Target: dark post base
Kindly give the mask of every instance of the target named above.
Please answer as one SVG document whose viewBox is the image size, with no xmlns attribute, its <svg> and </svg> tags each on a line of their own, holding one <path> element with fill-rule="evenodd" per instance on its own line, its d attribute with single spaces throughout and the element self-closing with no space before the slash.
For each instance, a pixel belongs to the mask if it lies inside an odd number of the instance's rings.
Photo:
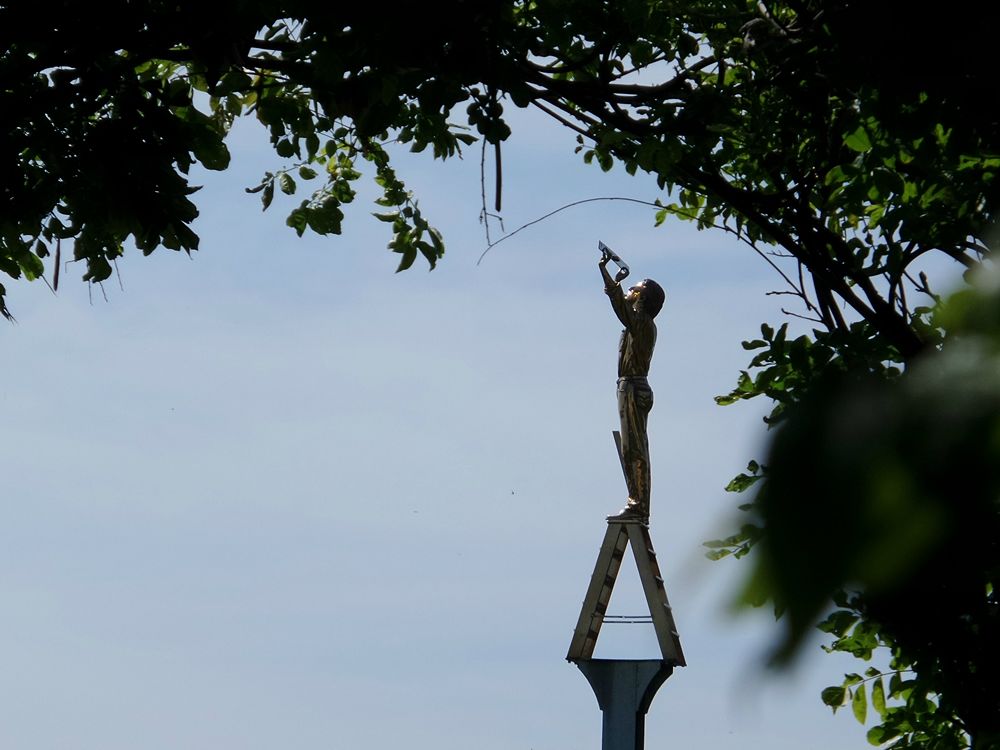
<svg viewBox="0 0 1000 750">
<path fill-rule="evenodd" d="M 603 715 L 602 750 L 644 750 L 644 719 L 654 696 L 659 688 L 672 673 L 673 665 L 664 660 L 587 659 L 574 662 L 588 680 L 595 694 Z"/>
</svg>

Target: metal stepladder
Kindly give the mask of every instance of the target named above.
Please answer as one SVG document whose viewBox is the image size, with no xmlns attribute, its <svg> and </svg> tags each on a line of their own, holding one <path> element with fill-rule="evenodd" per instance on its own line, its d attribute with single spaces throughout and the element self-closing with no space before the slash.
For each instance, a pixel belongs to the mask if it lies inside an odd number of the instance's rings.
<svg viewBox="0 0 1000 750">
<path fill-rule="evenodd" d="M 573 662 L 591 659 L 602 627 L 607 617 L 607 609 L 622 561 L 630 543 L 663 660 L 674 666 L 685 666 L 686 663 L 649 532 L 648 524 L 640 519 L 608 519 L 608 527 L 595 566 L 566 658 Z"/>
</svg>

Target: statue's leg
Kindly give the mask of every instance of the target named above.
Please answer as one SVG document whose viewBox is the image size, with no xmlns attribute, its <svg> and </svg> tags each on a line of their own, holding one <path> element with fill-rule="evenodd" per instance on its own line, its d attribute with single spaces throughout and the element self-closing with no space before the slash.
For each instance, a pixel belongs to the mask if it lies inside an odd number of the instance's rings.
<svg viewBox="0 0 1000 750">
<path fill-rule="evenodd" d="M 653 405 L 653 394 L 651 389 L 645 384 L 633 387 L 633 399 L 635 413 L 634 464 L 634 496 L 639 505 L 642 514 L 648 516 L 650 511 L 651 483 L 651 466 L 647 433 L 648 415 Z"/>
<path fill-rule="evenodd" d="M 629 498 L 629 507 L 633 507 L 644 515 L 649 515 L 650 479 L 648 443 L 646 433 L 647 417 L 652 405 L 652 392 L 647 385 L 630 381 L 624 381 L 619 384 L 618 393 L 618 403 L 621 426 L 621 447 Z"/>
<path fill-rule="evenodd" d="M 631 384 L 625 380 L 618 383 L 617 395 L 620 424 L 621 452 L 628 494 L 628 505 L 632 506 L 637 500 L 635 480 L 635 467 L 634 460 L 635 454 L 634 403 Z"/>
</svg>

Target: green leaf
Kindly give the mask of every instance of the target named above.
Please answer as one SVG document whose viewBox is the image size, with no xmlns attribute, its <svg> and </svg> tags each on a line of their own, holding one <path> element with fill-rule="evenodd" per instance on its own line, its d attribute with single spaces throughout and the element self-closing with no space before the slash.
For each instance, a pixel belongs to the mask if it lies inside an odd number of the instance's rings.
<svg viewBox="0 0 1000 750">
<path fill-rule="evenodd" d="M 763 478 L 760 476 L 752 476 L 742 473 L 728 483 L 724 491 L 738 493 L 743 492 Z"/>
<path fill-rule="evenodd" d="M 264 186 L 261 198 L 262 206 L 262 210 L 266 210 L 272 202 L 274 195 L 274 182 L 272 179 Z"/>
<path fill-rule="evenodd" d="M 952 132 L 952 128 L 945 129 L 941 123 L 937 123 L 935 126 L 934 131 L 938 144 L 942 146 L 946 145 Z"/>
<path fill-rule="evenodd" d="M 648 64 L 652 59 L 654 55 L 654 51 L 652 46 L 647 40 L 638 40 L 629 48 L 629 55 L 631 56 L 633 65 L 638 66 L 643 66 Z"/>
<path fill-rule="evenodd" d="M 851 702 L 852 712 L 859 723 L 864 724 L 867 716 L 867 697 L 864 683 L 861 683 L 855 688 Z"/>
<path fill-rule="evenodd" d="M 870 151 L 872 147 L 872 143 L 864 127 L 859 126 L 855 131 L 844 138 L 844 142 L 847 147 L 857 152 L 864 153 Z"/>
<path fill-rule="evenodd" d="M 231 156 L 227 147 L 222 141 L 220 136 L 213 130 L 206 130 L 193 140 L 193 148 L 196 158 L 209 170 L 222 171 L 229 167 Z"/>
<path fill-rule="evenodd" d="M 286 172 L 282 172 L 279 177 L 279 183 L 282 192 L 288 195 L 294 194 L 296 189 L 296 184 L 293 178 Z"/>
<path fill-rule="evenodd" d="M 243 91 L 251 87 L 252 83 L 251 77 L 241 70 L 234 68 L 226 73 L 220 80 L 215 92 L 216 96 L 224 96 L 231 93 L 239 91 Z"/>
<path fill-rule="evenodd" d="M 411 267 L 417 256 L 417 247 L 411 244 L 406 246 L 402 251 L 402 257 L 396 271 L 398 273 Z"/>
<path fill-rule="evenodd" d="M 731 547 L 741 542 L 745 538 L 740 534 L 735 534 L 723 539 L 705 541 L 701 545 L 708 548 L 720 548 Z"/>
<path fill-rule="evenodd" d="M 890 678 L 889 685 L 889 695 L 894 698 L 899 698 L 905 689 L 913 683 L 910 681 L 904 681 L 900 672 L 896 671 Z"/>
<path fill-rule="evenodd" d="M 832 708 L 834 714 L 837 709 L 844 705 L 846 701 L 847 689 L 843 686 L 831 686 L 822 690 L 821 695 L 821 699 L 824 704 Z"/>
<path fill-rule="evenodd" d="M 312 158 L 316 156 L 320 147 L 320 143 L 319 136 L 314 132 L 310 132 L 305 138 L 308 157 Z"/>
<path fill-rule="evenodd" d="M 341 179 L 335 181 L 330 187 L 331 194 L 339 201 L 343 203 L 349 203 L 353 201 L 355 193 L 347 179 Z"/>
<path fill-rule="evenodd" d="M 423 241 L 417 242 L 417 247 L 419 251 L 428 262 L 433 270 L 437 260 L 437 254 L 432 244 Z"/>
<path fill-rule="evenodd" d="M 827 173 L 824 180 L 824 185 L 830 185 L 834 183 L 843 183 L 848 181 L 849 176 L 844 166 L 838 165 L 830 169 Z"/>
<path fill-rule="evenodd" d="M 692 56 L 697 54 L 699 49 L 699 42 L 693 35 L 687 34 L 681 34 L 679 39 L 678 50 L 683 56 Z"/>
<path fill-rule="evenodd" d="M 436 229 L 430 227 L 429 232 L 431 240 L 438 257 L 443 257 L 445 250 L 443 239 L 441 233 Z"/>
<path fill-rule="evenodd" d="M 296 150 L 294 145 L 288 139 L 280 139 L 274 146 L 276 153 L 283 158 L 290 158 L 295 154 Z"/>
<path fill-rule="evenodd" d="M 866 738 L 869 743 L 874 746 L 878 746 L 884 744 L 889 738 L 884 727 L 880 725 L 870 728 L 866 734 Z"/>
<path fill-rule="evenodd" d="M 26 251 L 18 254 L 18 262 L 27 280 L 32 281 L 44 275 L 44 265 L 42 260 L 32 252 Z"/>
<path fill-rule="evenodd" d="M 342 222 L 344 216 L 339 203 L 335 198 L 327 198 L 323 203 L 309 212 L 307 221 L 310 229 L 321 235 L 340 234 Z"/>
<path fill-rule="evenodd" d="M 302 236 L 309 223 L 309 211 L 306 204 L 293 210 L 286 219 L 286 224 L 290 227 L 294 228 L 298 236 Z"/>
<path fill-rule="evenodd" d="M 316 171 L 310 167 L 304 165 L 299 168 L 298 172 L 300 177 L 305 180 L 309 180 L 315 178 L 317 175 Z"/>
<path fill-rule="evenodd" d="M 824 632 L 830 633 L 838 637 L 842 637 L 848 630 L 852 626 L 859 620 L 858 615 L 853 612 L 846 610 L 839 610 L 832 613 L 824 620 L 817 625 L 818 629 Z"/>
<path fill-rule="evenodd" d="M 885 719 L 887 712 L 885 701 L 885 695 L 883 681 L 880 676 L 873 682 L 872 689 L 872 706 L 881 718 Z"/>
</svg>

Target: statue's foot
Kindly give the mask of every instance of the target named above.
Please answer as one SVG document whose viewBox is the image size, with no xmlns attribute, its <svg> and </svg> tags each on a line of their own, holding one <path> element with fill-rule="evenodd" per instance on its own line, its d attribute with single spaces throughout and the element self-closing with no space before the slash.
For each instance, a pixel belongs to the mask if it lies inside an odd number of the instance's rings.
<svg viewBox="0 0 1000 750">
<path fill-rule="evenodd" d="M 611 521 L 616 520 L 644 520 L 648 519 L 648 512 L 643 509 L 641 504 L 630 499 L 623 510 L 616 514 L 608 516 L 607 520 Z"/>
</svg>

